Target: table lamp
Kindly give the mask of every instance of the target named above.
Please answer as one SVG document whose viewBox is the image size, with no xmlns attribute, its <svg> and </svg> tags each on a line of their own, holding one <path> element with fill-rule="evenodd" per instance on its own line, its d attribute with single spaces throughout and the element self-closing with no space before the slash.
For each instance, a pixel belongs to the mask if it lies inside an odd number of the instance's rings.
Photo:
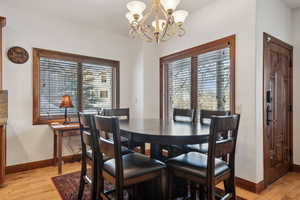
<svg viewBox="0 0 300 200">
<path fill-rule="evenodd" d="M 71 97 L 67 95 L 63 96 L 61 98 L 60 108 L 65 108 L 65 119 L 64 123 L 67 123 L 68 119 L 67 121 L 67 109 L 70 108 L 74 107 L 72 103 Z"/>
</svg>

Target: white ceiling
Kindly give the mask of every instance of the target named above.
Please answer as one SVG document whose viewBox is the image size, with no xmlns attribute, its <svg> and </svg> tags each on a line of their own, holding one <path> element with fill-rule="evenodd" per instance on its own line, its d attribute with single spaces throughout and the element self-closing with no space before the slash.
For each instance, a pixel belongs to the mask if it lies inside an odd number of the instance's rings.
<svg viewBox="0 0 300 200">
<path fill-rule="evenodd" d="M 1 2 L 12 7 L 18 8 L 24 10 L 40 15 L 45 15 L 50 17 L 63 19 L 77 23 L 84 24 L 105 29 L 109 31 L 119 33 L 124 35 L 128 35 L 128 22 L 125 16 L 127 11 L 126 4 L 131 0 L 1 0 Z M 187 9 L 190 13 L 199 9 L 203 6 L 215 0 L 182 0 L 179 9 Z M 140 0 L 143 1 L 149 6 L 152 0 Z"/>
<path fill-rule="evenodd" d="M 288 6 L 292 8 L 296 8 L 300 7 L 300 0 L 284 0 L 287 4 Z"/>
</svg>

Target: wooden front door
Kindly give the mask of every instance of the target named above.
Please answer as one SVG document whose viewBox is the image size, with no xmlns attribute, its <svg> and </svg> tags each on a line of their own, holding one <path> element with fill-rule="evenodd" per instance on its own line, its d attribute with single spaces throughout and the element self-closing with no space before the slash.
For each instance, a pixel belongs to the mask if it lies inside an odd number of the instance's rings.
<svg viewBox="0 0 300 200">
<path fill-rule="evenodd" d="M 293 48 L 289 45 L 267 34 L 264 34 L 264 176 L 265 186 L 269 185 L 287 173 L 291 169 L 292 165 L 292 96 L 293 98 L 292 89 L 292 62 Z"/>
</svg>

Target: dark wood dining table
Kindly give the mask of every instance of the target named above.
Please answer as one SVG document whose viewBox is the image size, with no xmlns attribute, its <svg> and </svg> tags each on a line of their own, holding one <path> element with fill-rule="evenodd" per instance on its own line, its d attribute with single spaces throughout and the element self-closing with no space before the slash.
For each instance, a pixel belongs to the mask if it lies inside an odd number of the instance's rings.
<svg viewBox="0 0 300 200">
<path fill-rule="evenodd" d="M 204 143 L 208 141 L 209 133 L 209 125 L 202 125 L 199 123 L 183 122 L 165 121 L 158 119 L 131 119 L 129 120 L 120 120 L 120 130 L 122 135 L 127 138 L 131 141 L 139 142 L 150 143 L 151 147 L 151 157 L 159 160 L 163 160 L 162 154 L 162 150 L 161 146 L 166 145 L 178 145 L 197 144 Z M 183 180 L 179 181 L 177 179 L 177 185 L 175 186 L 177 189 L 177 195 L 181 196 L 186 194 L 187 190 L 184 186 L 186 184 Z M 150 197 L 148 196 L 143 199 L 158 199 L 155 192 L 146 192 L 149 194 L 153 194 L 155 195 Z M 178 191 L 178 188 L 181 188 L 181 191 Z M 129 146 L 130 148 L 130 141 Z"/>
<path fill-rule="evenodd" d="M 158 119 L 132 119 L 128 120 L 120 120 L 120 126 L 121 134 L 129 139 L 129 141 L 151 143 L 151 157 L 157 159 L 161 160 L 162 152 L 159 146 L 166 145 L 176 145 L 197 144 L 204 143 L 208 141 L 209 131 L 209 125 L 201 125 L 200 123 L 180 122 L 169 121 L 165 121 Z"/>
</svg>

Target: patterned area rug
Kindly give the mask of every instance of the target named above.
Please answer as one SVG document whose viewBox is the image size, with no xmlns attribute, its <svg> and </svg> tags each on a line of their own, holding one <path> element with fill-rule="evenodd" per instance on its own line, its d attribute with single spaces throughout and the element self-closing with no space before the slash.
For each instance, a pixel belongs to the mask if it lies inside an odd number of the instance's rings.
<svg viewBox="0 0 300 200">
<path fill-rule="evenodd" d="M 80 172 L 74 172 L 76 173 L 65 174 L 65 175 L 53 177 L 52 180 L 62 199 L 63 200 L 77 200 L 78 188 L 79 188 Z M 90 200 L 90 192 L 89 187 L 90 186 L 86 185 L 84 193 L 82 200 Z M 105 190 L 109 190 L 114 189 L 112 185 L 106 182 L 105 185 Z M 125 192 L 125 200 L 128 200 L 128 196 Z M 246 199 L 238 197 L 238 199 L 236 200 L 246 200 Z M 223 192 L 219 189 L 217 189 L 218 191 L 216 192 L 221 193 Z"/>
</svg>

